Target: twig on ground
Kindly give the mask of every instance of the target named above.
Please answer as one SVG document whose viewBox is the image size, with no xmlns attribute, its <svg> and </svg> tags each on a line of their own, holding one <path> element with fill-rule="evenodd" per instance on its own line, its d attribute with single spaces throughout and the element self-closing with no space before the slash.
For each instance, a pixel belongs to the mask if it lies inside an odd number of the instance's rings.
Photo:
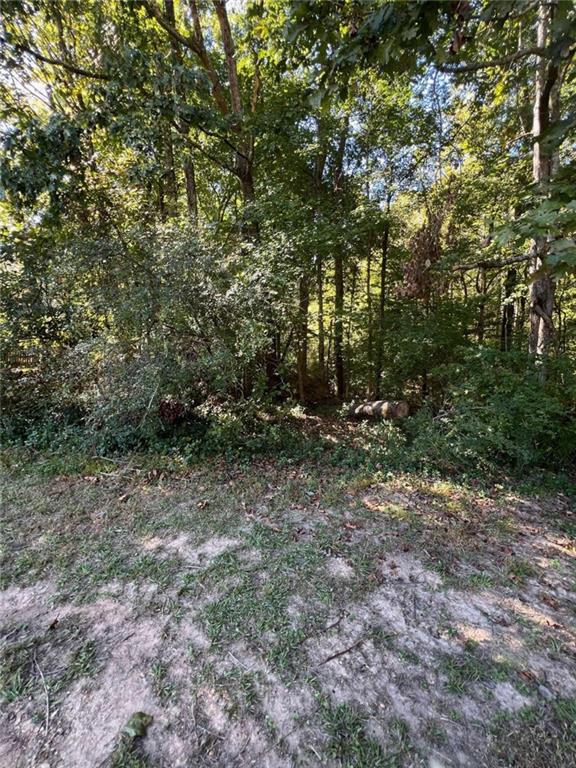
<svg viewBox="0 0 576 768">
<path fill-rule="evenodd" d="M 338 626 L 345 617 L 347 613 L 342 613 L 335 621 L 328 625 L 320 629 L 317 633 L 313 633 L 305 636 L 299 643 L 301 645 L 306 642 L 310 639 L 317 636 L 318 634 L 326 632 Z"/>
<path fill-rule="evenodd" d="M 250 668 L 232 654 L 232 652 L 228 651 L 228 654 L 235 662 L 248 671 L 250 671 Z"/>
<path fill-rule="evenodd" d="M 362 638 L 357 641 L 352 645 L 346 648 L 331 655 L 319 663 L 318 666 L 325 664 L 343 655 L 348 653 L 353 650 L 361 644 L 365 640 Z"/>
</svg>

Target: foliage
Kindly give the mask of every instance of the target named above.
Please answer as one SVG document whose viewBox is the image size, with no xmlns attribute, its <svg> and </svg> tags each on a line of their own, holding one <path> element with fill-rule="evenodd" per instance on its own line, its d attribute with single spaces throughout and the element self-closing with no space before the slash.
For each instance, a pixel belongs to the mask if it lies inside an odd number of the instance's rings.
<svg viewBox="0 0 576 768">
<path fill-rule="evenodd" d="M 20 0 L 9 3 L 2 19 L 0 153 L 1 348 L 4 373 L 2 423 L 7 439 L 34 446 L 89 445 L 103 453 L 175 447 L 191 458 L 210 453 L 325 457 L 344 466 L 425 465 L 450 469 L 494 466 L 565 465 L 573 457 L 576 296 L 574 289 L 574 99 L 574 9 L 564 1 L 553 5 L 545 50 L 536 50 L 537 3 L 476 3 L 273 0 L 241 4 L 106 0 L 77 7 L 66 0 Z M 353 441 L 330 446 L 307 433 L 291 408 L 335 405 L 346 399 L 405 398 L 415 414 L 406 425 L 361 425 Z M 530 360 L 523 355 L 536 314 L 535 286 L 545 272 L 552 297 L 545 350 Z M 542 72 L 549 78 L 548 123 L 537 136 L 530 120 Z M 549 181 L 534 180 L 534 161 L 549 158 Z M 541 265 L 531 254 L 541 247 Z"/>
<path fill-rule="evenodd" d="M 425 464 L 450 470 L 493 469 L 500 465 L 522 470 L 530 466 L 565 466 L 575 459 L 576 431 L 574 419 L 576 404 L 576 380 L 573 367 L 562 362 L 551 371 L 544 391 L 538 375 L 524 354 L 505 355 L 486 349 L 465 351 L 459 362 L 447 366 L 436 374 L 450 381 L 450 387 L 443 406 L 436 415 L 424 410 L 413 419 L 409 429 L 414 437 L 411 449 Z"/>
</svg>

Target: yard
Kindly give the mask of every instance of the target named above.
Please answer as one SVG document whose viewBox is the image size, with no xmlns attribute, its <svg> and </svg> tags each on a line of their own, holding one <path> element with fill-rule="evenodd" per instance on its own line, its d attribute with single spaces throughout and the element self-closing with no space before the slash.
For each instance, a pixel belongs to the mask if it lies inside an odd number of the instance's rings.
<svg viewBox="0 0 576 768">
<path fill-rule="evenodd" d="M 576 612 L 574 555 L 574 499 L 558 491 L 537 494 L 530 486 L 447 482 L 416 474 L 376 474 L 306 461 L 207 462 L 193 467 L 142 457 L 116 461 L 97 457 L 70 463 L 39 457 L 32 461 L 13 454 L 5 472 L 1 609 L 2 635 L 0 765 L 89 768 L 208 766 L 543 766 L 576 766 Z"/>
</svg>

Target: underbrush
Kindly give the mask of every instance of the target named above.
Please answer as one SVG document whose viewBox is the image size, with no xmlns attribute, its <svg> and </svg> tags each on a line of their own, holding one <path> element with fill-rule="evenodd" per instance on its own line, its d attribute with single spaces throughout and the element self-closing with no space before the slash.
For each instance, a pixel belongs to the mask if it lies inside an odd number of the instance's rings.
<svg viewBox="0 0 576 768">
<path fill-rule="evenodd" d="M 524 477 L 529 469 L 532 477 L 573 472 L 576 460 L 576 376 L 570 367 L 549 361 L 546 384 L 541 383 L 539 370 L 522 355 L 503 354 L 487 349 L 461 352 L 460 362 L 434 371 L 437 381 L 445 381 L 441 400 L 429 401 L 403 422 L 350 422 L 342 412 L 318 413 L 290 403 L 275 406 L 261 399 L 227 400 L 205 399 L 202 405 L 183 404 L 160 394 L 153 409 L 150 400 L 128 416 L 123 411 L 125 396 L 117 403 L 108 403 L 107 419 L 97 419 L 77 403 L 19 408 L 17 416 L 3 415 L 4 447 L 57 456 L 76 455 L 116 458 L 136 453 L 170 457 L 185 466 L 212 456 L 238 462 L 268 457 L 278 462 L 312 461 L 353 470 L 361 468 L 374 472 L 411 471 L 479 478 Z"/>
</svg>

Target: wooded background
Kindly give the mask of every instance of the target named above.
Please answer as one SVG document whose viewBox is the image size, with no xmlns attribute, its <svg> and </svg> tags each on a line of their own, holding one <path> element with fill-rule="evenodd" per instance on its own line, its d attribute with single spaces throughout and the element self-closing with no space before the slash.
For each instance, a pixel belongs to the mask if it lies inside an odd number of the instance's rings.
<svg viewBox="0 0 576 768">
<path fill-rule="evenodd" d="M 139 445 L 149 433 L 171 433 L 203 414 L 244 402 L 336 403 L 359 398 L 403 398 L 421 413 L 418 430 L 440 430 L 445 440 L 481 441 L 469 455 L 497 453 L 519 462 L 568 460 L 574 456 L 576 393 L 576 150 L 575 7 L 568 1 L 385 2 L 381 0 L 103 0 L 4 0 L 2 7 L 1 203 L 4 394 L 3 422 L 12 440 L 53 440 L 55 431 L 80 426 L 108 436 L 116 447 Z"/>
</svg>

